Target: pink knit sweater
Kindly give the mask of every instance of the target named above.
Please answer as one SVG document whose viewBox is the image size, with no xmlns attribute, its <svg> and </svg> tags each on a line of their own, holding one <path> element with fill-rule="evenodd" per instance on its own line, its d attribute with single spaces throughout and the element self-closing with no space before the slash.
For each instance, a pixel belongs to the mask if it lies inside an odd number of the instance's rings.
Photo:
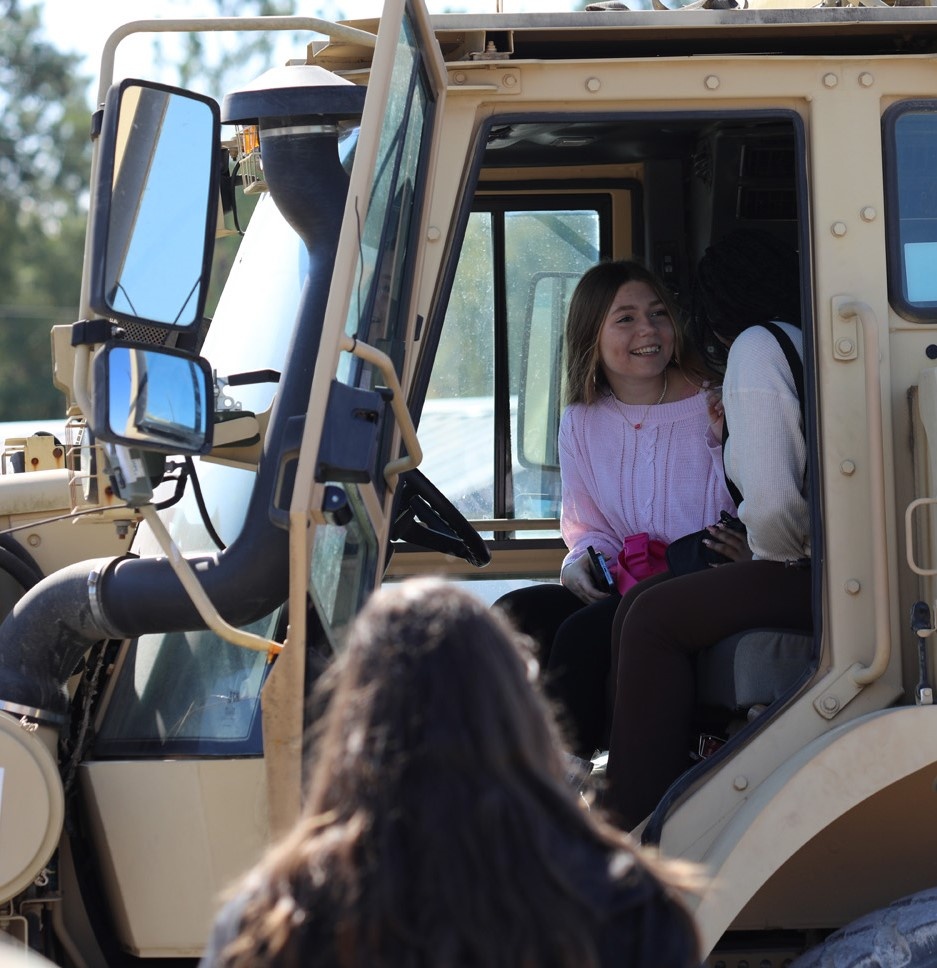
<svg viewBox="0 0 937 968">
<path fill-rule="evenodd" d="M 558 433 L 562 482 L 561 530 L 569 551 L 563 565 L 583 555 L 590 544 L 614 562 L 627 535 L 647 532 L 651 538 L 668 542 L 717 521 L 722 510 L 735 511 L 735 506 L 724 484 L 721 446 L 709 430 L 709 416 L 704 392 L 688 399 L 650 407 L 626 405 L 609 395 L 590 405 L 573 404 L 564 411 Z M 636 430 L 626 421 L 641 422 L 641 429 Z"/>
</svg>

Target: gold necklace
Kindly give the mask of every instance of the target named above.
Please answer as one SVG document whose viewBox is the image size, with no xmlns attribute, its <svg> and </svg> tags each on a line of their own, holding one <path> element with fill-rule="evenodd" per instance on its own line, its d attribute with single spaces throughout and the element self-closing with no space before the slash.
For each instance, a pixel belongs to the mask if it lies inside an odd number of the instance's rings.
<svg viewBox="0 0 937 968">
<path fill-rule="evenodd" d="M 663 388 L 660 395 L 656 401 L 646 406 L 640 418 L 636 423 L 632 423 L 623 412 L 624 420 L 635 430 L 640 430 L 652 406 L 660 405 L 666 394 L 668 387 L 668 381 L 667 372 L 665 368 L 664 375 L 664 381 Z"/>
</svg>

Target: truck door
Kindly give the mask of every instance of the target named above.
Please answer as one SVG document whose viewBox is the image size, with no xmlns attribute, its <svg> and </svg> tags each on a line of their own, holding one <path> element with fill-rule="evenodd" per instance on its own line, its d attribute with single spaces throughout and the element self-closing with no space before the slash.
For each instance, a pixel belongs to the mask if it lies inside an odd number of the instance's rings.
<svg viewBox="0 0 937 968">
<path fill-rule="evenodd" d="M 444 69 L 422 0 L 392 0 L 384 9 L 355 156 L 320 351 L 316 365 L 291 514 L 295 525 L 301 516 L 315 526 L 294 528 L 305 553 L 294 566 L 308 575 L 307 583 L 331 646 L 339 645 L 341 630 L 373 587 L 382 567 L 392 494 L 385 474 L 387 462 L 396 454 L 399 433 L 394 427 L 394 404 L 405 399 L 408 347 L 419 322 L 410 316 L 410 300 L 425 196 L 431 172 L 434 124 L 440 112 L 444 88 Z M 320 466 L 323 429 L 341 420 L 341 408 L 328 403 L 332 382 L 361 389 L 388 386 L 392 376 L 350 350 L 343 337 L 387 356 L 403 386 L 395 399 L 386 392 L 373 475 L 361 482 L 330 481 Z M 348 511 L 335 514 L 336 487 L 347 504 Z"/>
<path fill-rule="evenodd" d="M 305 688 L 322 659 L 341 647 L 342 632 L 376 583 L 383 566 L 394 486 L 399 471 L 419 461 L 418 446 L 404 406 L 410 347 L 420 323 L 411 312 L 418 242 L 425 236 L 423 203 L 432 169 L 434 137 L 445 85 L 443 63 L 422 0 L 388 0 L 383 10 L 351 176 L 324 325 L 301 445 L 283 479 L 296 472 L 289 515 L 291 538 L 290 645 L 272 673 L 266 696 L 275 698 L 276 715 L 265 719 L 265 743 L 273 809 L 283 811 L 273 822 L 287 822 L 298 804 L 295 781 L 302 730 Z M 403 435 L 404 460 L 395 464 Z"/>
</svg>

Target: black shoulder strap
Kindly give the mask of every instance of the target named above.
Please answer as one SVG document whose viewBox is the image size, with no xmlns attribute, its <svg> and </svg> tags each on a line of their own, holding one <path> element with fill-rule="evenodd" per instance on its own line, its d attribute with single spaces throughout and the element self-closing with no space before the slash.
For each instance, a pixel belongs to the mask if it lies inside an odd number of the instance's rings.
<svg viewBox="0 0 937 968">
<path fill-rule="evenodd" d="M 773 322 L 759 324 L 772 333 L 785 355 L 793 378 L 798 397 L 803 428 L 806 433 L 806 414 L 803 363 L 799 354 L 791 339 L 782 327 Z M 738 507 L 741 503 L 742 495 L 734 483 L 726 477 L 727 489 Z M 724 420 L 722 444 L 724 453 L 725 443 L 729 435 L 728 425 Z"/>
<path fill-rule="evenodd" d="M 804 376 L 801 357 L 788 334 L 780 326 L 773 322 L 760 324 L 774 335 L 785 355 L 791 371 L 798 397 L 803 427 L 806 428 Z"/>
</svg>

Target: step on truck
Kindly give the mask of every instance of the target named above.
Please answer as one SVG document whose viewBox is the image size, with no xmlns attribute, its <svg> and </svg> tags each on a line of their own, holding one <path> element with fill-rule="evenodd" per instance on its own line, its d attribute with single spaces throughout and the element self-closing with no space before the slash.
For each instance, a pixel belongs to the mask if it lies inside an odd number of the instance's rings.
<svg viewBox="0 0 937 968">
<path fill-rule="evenodd" d="M 640 257 L 685 298 L 695 262 L 710 242 L 737 227 L 760 227 L 796 247 L 801 267 L 816 634 L 792 639 L 780 630 L 757 630 L 706 651 L 697 691 L 719 743 L 674 784 L 634 834 L 667 855 L 701 863 L 711 879 L 692 903 L 709 966 L 846 963 L 932 965 L 937 883 L 937 711 L 933 709 L 937 528 L 937 7 L 873 2 L 776 7 L 714 2 L 636 10 L 611 2 L 573 13 L 428 14 L 421 0 L 386 0 L 381 18 L 335 24 L 309 17 L 138 22 L 115 31 L 103 53 L 79 321 L 53 331 L 55 372 L 69 426 L 57 475 L 67 475 L 68 534 L 110 534 L 109 540 L 59 543 L 51 531 L 31 577 L 0 560 L 13 585 L 0 629 L 0 927 L 16 942 L 64 966 L 133 965 L 199 958 L 221 893 L 295 818 L 300 808 L 308 693 L 372 589 L 414 575 L 443 574 L 492 600 L 511 586 L 556 579 L 562 554 L 557 432 L 562 405 L 563 320 L 575 280 L 598 259 Z M 292 56 L 214 98 L 144 78 L 114 78 L 114 51 L 127 35 L 158 30 L 277 30 L 293 44 Z M 0 483 L 8 556 L 23 560 L 30 528 L 53 515 L 21 483 L 32 462 L 9 454 Z"/>
</svg>

